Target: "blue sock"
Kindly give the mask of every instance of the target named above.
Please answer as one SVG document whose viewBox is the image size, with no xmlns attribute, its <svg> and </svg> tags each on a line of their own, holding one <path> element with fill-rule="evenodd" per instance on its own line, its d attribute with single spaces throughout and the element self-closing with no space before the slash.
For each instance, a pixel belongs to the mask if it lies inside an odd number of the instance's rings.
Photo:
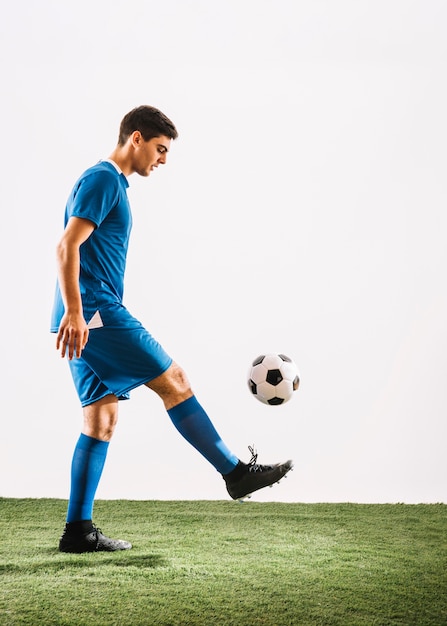
<svg viewBox="0 0 447 626">
<path fill-rule="evenodd" d="M 109 443 L 81 434 L 75 448 L 72 461 L 71 472 L 71 489 L 66 522 L 72 522 L 92 519 L 93 503 L 96 491 L 106 459 Z"/>
<path fill-rule="evenodd" d="M 216 470 L 222 474 L 228 474 L 238 465 L 238 458 L 229 450 L 220 437 L 215 429 L 208 416 L 195 397 L 193 396 L 167 411 L 174 425 L 183 437 L 194 447 L 214 466 Z"/>
</svg>

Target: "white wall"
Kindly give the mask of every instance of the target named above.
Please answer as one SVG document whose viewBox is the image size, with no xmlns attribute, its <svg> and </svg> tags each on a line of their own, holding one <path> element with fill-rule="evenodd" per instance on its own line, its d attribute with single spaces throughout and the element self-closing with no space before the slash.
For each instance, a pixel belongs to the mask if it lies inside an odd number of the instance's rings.
<svg viewBox="0 0 447 626">
<path fill-rule="evenodd" d="M 2 322 L 4 346 L 2 432 L 0 440 L 0 496 L 67 497 L 70 456 L 80 428 L 81 414 L 66 364 L 57 356 L 48 327 L 55 278 L 54 247 L 61 230 L 65 200 L 78 174 L 113 150 L 121 117 L 137 104 L 155 104 L 173 119 L 181 132 L 166 165 L 147 179 L 130 178 L 134 223 L 127 275 L 126 303 L 188 372 L 198 397 L 228 444 L 246 460 L 248 443 L 257 445 L 260 463 L 294 457 L 297 469 L 279 487 L 256 494 L 256 500 L 390 502 L 446 502 L 447 329 L 446 260 L 446 4 L 440 0 L 337 1 L 243 0 L 222 2 L 129 0 L 125 3 L 79 0 L 75 3 L 27 0 L 1 9 L 0 40 L 2 87 Z M 102 498 L 225 499 L 222 479 L 176 433 L 157 398 L 141 388 L 121 408 L 121 418 L 98 494 Z M 251 359 L 265 351 L 282 351 L 293 357 L 301 369 L 302 386 L 290 404 L 266 408 L 248 395 L 245 378 Z"/>
</svg>

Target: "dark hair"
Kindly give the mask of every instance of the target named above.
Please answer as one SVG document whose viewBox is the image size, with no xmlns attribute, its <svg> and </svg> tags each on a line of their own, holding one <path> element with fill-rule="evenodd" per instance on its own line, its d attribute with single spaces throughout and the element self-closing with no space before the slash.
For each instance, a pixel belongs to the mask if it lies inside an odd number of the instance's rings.
<svg viewBox="0 0 447 626">
<path fill-rule="evenodd" d="M 119 145 L 124 145 L 129 137 L 134 131 L 139 130 L 144 140 L 148 141 L 153 138 L 163 135 L 175 140 L 178 136 L 177 130 L 171 120 L 159 110 L 152 106 L 144 105 L 136 108 L 126 114 L 121 123 L 120 128 L 118 142 Z"/>
</svg>

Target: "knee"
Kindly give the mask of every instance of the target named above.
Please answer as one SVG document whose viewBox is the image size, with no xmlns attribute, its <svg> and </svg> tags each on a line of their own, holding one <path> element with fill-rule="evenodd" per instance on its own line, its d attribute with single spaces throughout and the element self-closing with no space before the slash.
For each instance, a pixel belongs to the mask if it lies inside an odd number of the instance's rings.
<svg viewBox="0 0 447 626">
<path fill-rule="evenodd" d="M 188 378 L 184 370 L 178 365 L 178 364 L 174 363 L 168 371 L 170 376 L 170 382 L 172 387 L 172 391 L 177 393 L 182 394 L 190 392 L 191 388 Z"/>
<path fill-rule="evenodd" d="M 166 409 L 171 408 L 184 400 L 188 399 L 192 394 L 190 383 L 184 370 L 177 363 L 173 363 L 167 371 L 157 378 L 147 383 L 147 386 L 157 393 L 164 402 Z"/>
<path fill-rule="evenodd" d="M 102 441 L 110 441 L 113 435 L 118 419 L 117 401 L 101 401 L 84 408 L 84 426 L 83 433 L 89 436 Z"/>
<path fill-rule="evenodd" d="M 109 442 L 112 438 L 115 428 L 115 424 L 102 422 L 100 423 L 94 422 L 84 419 L 84 427 L 82 432 L 86 435 L 95 439 L 102 441 Z"/>
<path fill-rule="evenodd" d="M 93 431 L 97 433 L 91 436 L 103 441 L 107 441 L 107 442 L 111 440 L 115 430 L 116 423 L 117 419 L 111 419 L 107 420 L 102 420 L 99 424 L 95 424 Z"/>
<path fill-rule="evenodd" d="M 116 420 L 91 420 L 87 418 L 84 418 L 84 426 L 83 430 L 84 434 L 96 439 L 107 442 L 111 440 L 115 429 L 116 424 Z"/>
</svg>

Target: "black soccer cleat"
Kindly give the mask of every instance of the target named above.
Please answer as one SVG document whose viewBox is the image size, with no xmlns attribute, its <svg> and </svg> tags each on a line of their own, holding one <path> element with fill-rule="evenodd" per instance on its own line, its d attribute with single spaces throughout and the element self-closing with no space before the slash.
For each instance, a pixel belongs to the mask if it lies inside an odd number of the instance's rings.
<svg viewBox="0 0 447 626">
<path fill-rule="evenodd" d="M 257 459 L 257 454 L 253 447 L 249 446 L 252 457 L 248 464 L 244 464 L 241 460 L 233 471 L 228 474 L 223 475 L 229 495 L 234 499 L 241 499 L 262 488 L 273 485 L 281 480 L 293 467 L 293 461 L 289 460 L 281 464 L 269 465 L 261 465 L 256 463 Z"/>
<path fill-rule="evenodd" d="M 102 551 L 108 552 L 122 550 L 127 550 L 132 548 L 132 544 L 126 541 L 119 539 L 112 539 L 102 534 L 101 530 L 92 524 L 92 528 L 86 533 L 82 534 L 70 532 L 66 526 L 59 542 L 59 551 L 69 553 L 80 553 Z"/>
</svg>

